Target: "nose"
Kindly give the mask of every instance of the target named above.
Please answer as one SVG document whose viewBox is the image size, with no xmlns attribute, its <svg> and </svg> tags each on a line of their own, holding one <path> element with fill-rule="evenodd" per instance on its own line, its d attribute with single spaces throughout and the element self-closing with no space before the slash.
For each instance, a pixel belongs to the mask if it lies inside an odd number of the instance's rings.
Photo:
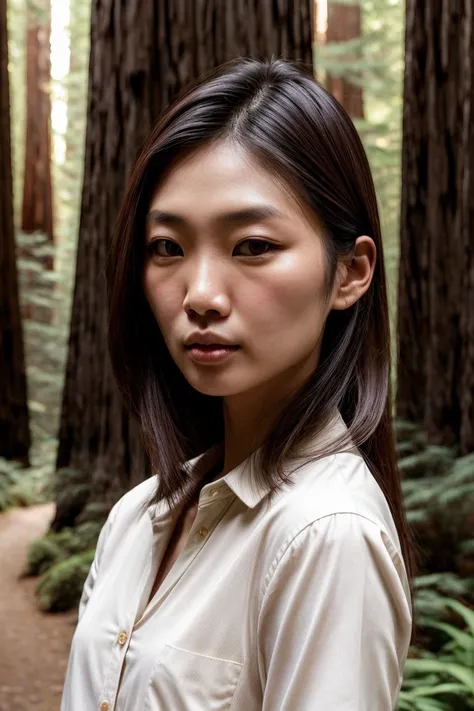
<svg viewBox="0 0 474 711">
<path fill-rule="evenodd" d="M 210 312 L 218 313 L 222 317 L 228 316 L 230 312 L 230 300 L 224 285 L 225 284 L 224 265 L 214 256 L 210 255 L 189 265 L 190 268 L 186 294 L 183 304 L 186 313 L 193 312 L 203 316 Z"/>
</svg>

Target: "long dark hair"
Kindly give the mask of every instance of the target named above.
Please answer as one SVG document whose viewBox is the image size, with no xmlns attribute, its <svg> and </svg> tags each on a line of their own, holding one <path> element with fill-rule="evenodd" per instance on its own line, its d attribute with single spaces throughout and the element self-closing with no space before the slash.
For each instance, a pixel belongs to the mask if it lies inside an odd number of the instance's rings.
<svg viewBox="0 0 474 711">
<path fill-rule="evenodd" d="M 390 329 L 383 246 L 374 184 L 362 143 L 350 118 L 336 100 L 321 87 L 304 65 L 279 59 L 259 60 L 241 58 L 222 65 L 180 94 L 160 119 L 144 146 L 130 178 L 116 225 L 107 270 L 110 313 L 108 339 L 114 373 L 128 409 L 138 421 L 153 473 L 159 473 L 156 490 L 148 506 L 165 498 L 171 506 L 194 499 L 197 485 L 181 465 L 224 439 L 222 398 L 199 393 L 188 383 L 171 358 L 159 328 L 144 295 L 142 283 L 145 254 L 146 217 L 152 195 L 166 167 L 186 153 L 225 139 L 239 145 L 292 190 L 293 194 L 314 212 L 324 231 L 327 295 L 332 291 L 338 260 L 350 257 L 358 235 L 369 235 L 375 242 L 378 258 L 370 287 L 357 302 L 345 310 L 331 310 L 325 323 L 318 367 L 281 412 L 259 450 L 258 476 L 271 487 L 270 497 L 288 480 L 282 466 L 310 436 L 322 431 L 337 407 L 353 440 L 384 493 L 396 525 L 412 595 L 415 570 L 415 548 L 405 516 L 400 474 L 398 470 L 392 416 Z M 340 438 L 313 455 L 314 460 L 338 451 L 349 440 Z"/>
</svg>

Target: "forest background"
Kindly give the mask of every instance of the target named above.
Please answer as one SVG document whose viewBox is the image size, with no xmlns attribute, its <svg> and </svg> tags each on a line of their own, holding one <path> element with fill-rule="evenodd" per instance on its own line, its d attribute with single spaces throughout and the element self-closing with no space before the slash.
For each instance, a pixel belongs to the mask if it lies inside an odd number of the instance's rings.
<svg viewBox="0 0 474 711">
<path fill-rule="evenodd" d="M 474 65 L 474 4 L 468 0 L 454 3 L 449 13 L 441 1 L 362 0 L 314 3 L 312 18 L 304 1 L 293 3 L 310 32 L 315 74 L 347 109 L 361 134 L 373 172 L 382 221 L 389 284 L 392 327 L 392 386 L 397 395 L 395 410 L 398 453 L 408 519 L 419 547 L 421 563 L 416 583 L 419 638 L 407 661 L 398 709 L 427 711 L 474 708 L 474 404 L 474 322 L 467 312 L 474 303 L 474 184 L 474 136 L 466 113 L 474 103 L 474 81 L 467 68 Z M 113 501 L 139 479 L 140 457 L 128 431 L 118 449 L 125 452 L 120 462 L 109 458 L 118 440 L 103 441 L 107 392 L 85 425 L 70 396 L 93 384 L 94 375 L 77 376 L 78 347 L 73 332 L 91 326 L 80 320 L 79 294 L 91 287 L 84 274 L 93 267 L 77 259 L 88 248 L 80 234 L 86 228 L 85 197 L 92 177 L 87 166 L 86 125 L 93 117 L 88 72 L 95 1 L 71 0 L 7 0 L 14 245 L 17 277 L 24 362 L 5 365 L 5 373 L 25 373 L 25 408 L 11 416 L 3 371 L 4 397 L 0 401 L 0 511 L 54 501 L 56 508 L 49 532 L 29 548 L 24 573 L 38 577 L 37 608 L 52 612 L 75 608 L 93 554 L 98 532 Z M 270 0 L 260 0 L 259 13 L 277 13 Z M 24 433 L 15 442 L 12 431 Z"/>
</svg>

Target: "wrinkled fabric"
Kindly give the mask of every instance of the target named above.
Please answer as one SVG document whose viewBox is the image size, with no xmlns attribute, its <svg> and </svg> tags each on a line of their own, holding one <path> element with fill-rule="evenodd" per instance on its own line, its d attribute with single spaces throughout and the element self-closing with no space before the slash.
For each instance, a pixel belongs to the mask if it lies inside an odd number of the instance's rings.
<svg viewBox="0 0 474 711">
<path fill-rule="evenodd" d="M 60 711 L 394 711 L 410 642 L 412 614 L 408 581 L 395 525 L 385 497 L 356 448 L 305 464 L 291 476 L 295 484 L 284 487 L 268 505 L 264 484 L 252 485 L 253 468 L 242 465 L 201 489 L 198 511 L 186 545 L 149 605 L 147 601 L 178 516 L 163 501 L 139 513 L 140 504 L 149 500 L 158 482 L 154 476 L 132 489 L 115 504 L 99 536 L 96 553 L 81 596 L 78 622 L 72 641 Z M 338 412 L 326 435 L 348 431 Z M 189 461 L 191 469 L 203 462 L 207 453 Z"/>
</svg>

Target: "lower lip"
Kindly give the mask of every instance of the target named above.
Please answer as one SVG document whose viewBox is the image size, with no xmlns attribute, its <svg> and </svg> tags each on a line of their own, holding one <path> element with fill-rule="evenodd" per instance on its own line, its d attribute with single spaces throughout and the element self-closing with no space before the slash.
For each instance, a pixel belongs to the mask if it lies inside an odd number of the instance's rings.
<svg viewBox="0 0 474 711">
<path fill-rule="evenodd" d="M 187 348 L 190 358 L 196 362 L 203 363 L 214 363 L 221 362 L 228 358 L 232 354 L 240 347 L 226 347 L 222 346 L 214 347 L 198 347 L 196 346 L 191 348 Z"/>
</svg>

